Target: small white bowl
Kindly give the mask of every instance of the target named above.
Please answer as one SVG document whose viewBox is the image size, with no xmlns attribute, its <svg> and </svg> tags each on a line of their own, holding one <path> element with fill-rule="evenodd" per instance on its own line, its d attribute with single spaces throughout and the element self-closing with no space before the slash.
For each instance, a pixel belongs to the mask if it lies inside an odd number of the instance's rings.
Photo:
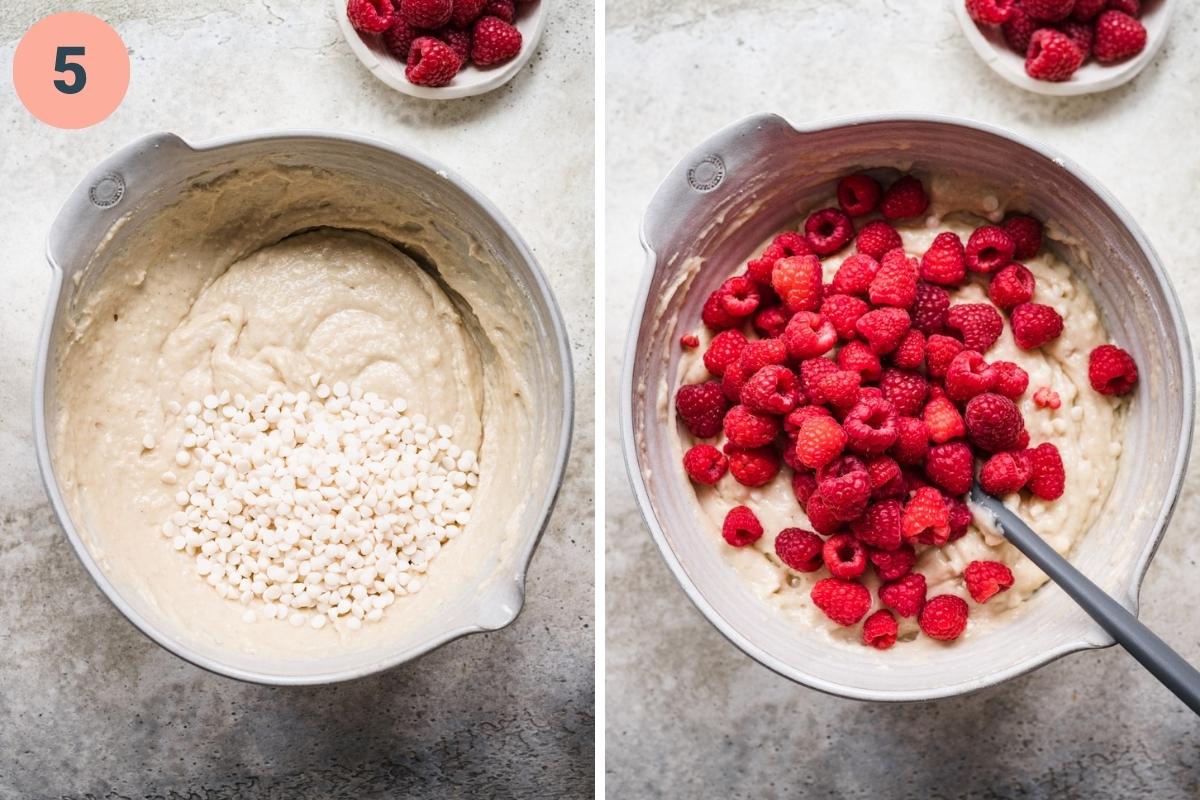
<svg viewBox="0 0 1200 800">
<path fill-rule="evenodd" d="M 549 15 L 551 0 L 538 0 L 520 9 L 514 25 L 522 33 L 522 49 L 516 57 L 505 63 L 486 69 L 468 65 L 445 87 L 426 87 L 413 84 L 405 76 L 405 63 L 387 51 L 378 35 L 361 34 L 351 25 L 346 12 L 346 0 L 332 0 L 335 14 L 344 37 L 355 55 L 376 77 L 394 89 L 414 97 L 426 99 L 456 99 L 485 93 L 501 86 L 513 78 L 531 59 L 544 32 Z"/>
<path fill-rule="evenodd" d="M 969 42 L 978 54 L 991 69 L 1014 85 L 1032 92 L 1053 96 L 1071 96 L 1107 91 L 1132 80 L 1153 60 L 1165 41 L 1168 28 L 1177 0 L 1145 0 L 1140 20 L 1147 30 L 1147 45 L 1137 56 L 1113 65 L 1103 65 L 1090 58 L 1068 81 L 1054 82 L 1037 80 L 1025 73 L 1025 57 L 1012 50 L 1005 41 L 1000 28 L 981 25 L 975 22 L 967 13 L 964 0 L 949 0 Z"/>
</svg>

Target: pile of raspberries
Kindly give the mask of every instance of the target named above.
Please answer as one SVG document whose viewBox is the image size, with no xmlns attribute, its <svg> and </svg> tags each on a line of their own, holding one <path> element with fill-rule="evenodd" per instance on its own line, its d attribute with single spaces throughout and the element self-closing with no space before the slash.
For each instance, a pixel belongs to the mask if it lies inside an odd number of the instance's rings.
<svg viewBox="0 0 1200 800">
<path fill-rule="evenodd" d="M 1141 0 L 965 0 L 967 12 L 977 23 L 988 26 L 1000 26 L 1004 39 L 1013 50 L 1026 57 L 1025 68 L 1028 75 L 1039 80 L 1058 82 L 1067 80 L 1092 56 L 1101 64 L 1110 64 L 1130 58 L 1144 50 L 1148 33 L 1138 18 L 1141 12 Z"/>
<path fill-rule="evenodd" d="M 347 15 L 355 30 L 368 35 L 381 35 L 384 46 L 392 55 L 406 64 L 405 77 L 416 86 L 438 87 L 447 85 L 466 64 L 471 63 L 479 67 L 490 67 L 513 59 L 521 51 L 522 35 L 513 23 L 518 13 L 518 6 L 528 6 L 529 0 L 389 0 L 347 0 Z"/>
<path fill-rule="evenodd" d="M 1037 349 L 1060 336 L 1064 321 L 1052 307 L 1034 302 L 1035 277 L 1020 261 L 1034 257 L 1042 246 L 1042 223 L 1024 214 L 977 228 L 964 244 L 955 232 L 941 232 L 919 260 L 908 256 L 893 222 L 922 216 L 930 203 L 920 180 L 903 175 L 885 190 L 873 177 L 855 173 L 838 181 L 838 205 L 811 213 L 800 232 L 782 232 L 742 273 L 725 281 L 704 303 L 701 320 L 715 334 L 702 358 L 712 380 L 679 387 L 675 400 L 678 419 L 697 439 L 725 436 L 726 445 L 696 444 L 685 453 L 682 464 L 692 481 L 713 486 L 727 474 L 749 488 L 766 485 L 787 465 L 794 494 L 814 531 L 788 527 L 775 538 L 775 556 L 791 570 L 808 573 L 825 567 L 831 574 L 813 585 L 811 599 L 834 623 L 856 626 L 873 606 L 870 591 L 860 580 L 870 565 L 883 583 L 877 594 L 884 608 L 867 617 L 862 633 L 864 643 L 884 650 L 896 642 L 897 615 L 914 617 L 925 635 L 944 641 L 956 639 L 965 628 L 969 606 L 949 593 L 926 599 L 926 577 L 914 571 L 918 547 L 940 547 L 966 534 L 972 516 L 964 499 L 973 483 L 977 458 L 981 487 L 996 496 L 1025 491 L 1050 502 L 1064 493 L 1065 471 L 1059 451 L 1051 442 L 1032 447 L 1017 400 L 1028 390 L 1029 376 L 1017 363 L 985 359 L 1008 319 L 1019 348 Z M 1088 378 L 1095 390 L 1108 395 L 1126 394 L 1138 380 L 1134 360 L 1122 349 L 1104 344 L 1091 353 Z M 1013 574 L 1002 562 L 976 561 L 963 574 L 968 592 L 980 604 L 1013 584 Z M 729 511 L 721 531 L 733 547 L 751 546 L 764 532 L 753 510 L 743 505 Z M 987 281 L 990 303 L 952 303 L 950 291 L 970 281 Z M 830 283 L 824 285 L 822 260 L 854 242 L 856 252 L 843 260 Z M 1062 400 L 1047 386 L 1034 393 L 1036 406 L 1058 408 Z M 699 338 L 691 333 L 680 338 L 684 348 L 699 346 Z"/>
</svg>

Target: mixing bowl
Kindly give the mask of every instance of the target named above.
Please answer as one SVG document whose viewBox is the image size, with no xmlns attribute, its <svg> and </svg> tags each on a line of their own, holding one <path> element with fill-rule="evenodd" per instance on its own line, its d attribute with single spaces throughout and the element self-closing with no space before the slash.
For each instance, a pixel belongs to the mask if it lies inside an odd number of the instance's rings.
<svg viewBox="0 0 1200 800">
<path fill-rule="evenodd" d="M 1091 263 L 1072 264 L 1097 301 L 1112 339 L 1128 349 L 1141 367 L 1141 388 L 1130 406 L 1117 479 L 1099 517 L 1072 554 L 1072 563 L 1135 612 L 1140 582 L 1160 540 L 1181 488 L 1193 427 L 1194 383 L 1191 351 L 1181 309 L 1158 257 L 1137 224 L 1112 196 L 1069 160 L 997 128 L 944 117 L 865 117 L 797 129 L 776 115 L 750 117 L 721 131 L 682 158 L 662 183 L 643 218 L 642 238 L 648 261 L 626 349 L 621 395 L 623 444 L 629 476 L 653 537 L 676 578 L 706 617 L 739 648 L 776 672 L 814 688 L 848 697 L 877 700 L 923 700 L 968 692 L 1020 675 L 1070 652 L 1111 645 L 1109 637 L 1053 585 L 1044 586 L 991 633 L 941 647 L 931 659 L 928 649 L 900 646 L 883 653 L 867 647 L 836 644 L 820 631 L 798 629 L 749 592 L 724 558 L 710 521 L 701 518 L 693 490 L 679 463 L 673 403 L 681 351 L 677 338 L 698 323 L 703 299 L 763 243 L 819 200 L 830 196 L 836 178 L 859 169 L 881 166 L 956 173 L 990 186 L 1012 188 L 1036 217 L 1056 222 L 1068 236 L 1087 243 Z"/>
<path fill-rule="evenodd" d="M 479 192 L 427 157 L 365 139 L 313 131 L 244 136 L 193 146 L 172 134 L 151 135 L 121 150 L 92 170 L 68 198 L 49 234 L 48 251 L 53 280 L 36 369 L 34 408 L 37 452 L 47 492 L 67 536 L 92 578 L 121 612 L 158 644 L 201 667 L 240 679 L 276 684 L 326 683 L 366 675 L 402 663 L 466 633 L 500 628 L 515 619 L 523 602 L 524 576 L 564 474 L 572 420 L 572 378 L 567 335 L 553 296 L 531 253 L 515 230 Z M 189 241 L 217 241 L 231 233 L 251 237 L 248 249 L 272 244 L 294 233 L 320 227 L 364 231 L 387 240 L 442 284 L 481 353 L 483 375 L 506 369 L 519 376 L 526 393 L 507 453 L 484 437 L 480 460 L 484 472 L 494 463 L 493 476 L 477 490 L 470 525 L 433 561 L 425 588 L 374 622 L 326 648 L 297 648 L 285 655 L 257 644 L 235 646 L 222 626 L 195 623 L 193 603 L 238 622 L 238 604 L 223 600 L 188 573 L 184 560 L 161 539 L 147 541 L 139 558 L 120 556 L 103 530 L 92 530 L 88 503 L 73 490 L 60 447 L 73 435 L 55 424 L 61 406 L 59 366 L 79 336 L 88 302 L 109 265 L 124 265 L 151 239 L 174 236 L 163 262 L 178 270 L 175 248 L 186 250 Z M 193 232 L 162 230 L 158 219 L 179 219 L 181 207 L 203 221 Z M 147 574 L 175 573 L 179 595 L 163 591 Z M 252 636 L 285 636 L 285 624 L 261 620 L 254 632 Z M 247 186 L 258 186 L 250 209 L 236 202 Z M 495 297 L 494 310 L 471 303 L 478 297 Z M 484 407 L 506 400 L 484 391 Z M 442 562 L 455 565 L 440 579 L 436 571 Z M 129 275 L 130 285 L 140 286 L 147 276 Z M 496 348 L 505 336 L 521 346 Z M 110 324 L 103 314 L 86 324 Z M 129 413 L 161 413 L 154 409 L 129 409 Z M 504 463 L 521 463 L 521 470 L 501 468 Z"/>
</svg>

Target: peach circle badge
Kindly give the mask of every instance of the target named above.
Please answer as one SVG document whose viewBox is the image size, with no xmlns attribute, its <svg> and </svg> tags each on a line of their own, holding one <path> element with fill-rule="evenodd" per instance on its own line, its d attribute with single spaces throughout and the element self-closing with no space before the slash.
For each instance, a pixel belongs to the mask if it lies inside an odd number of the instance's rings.
<svg viewBox="0 0 1200 800">
<path fill-rule="evenodd" d="M 50 15 L 32 26 L 17 45 L 13 62 L 13 83 L 20 100 L 37 119 L 54 127 L 72 129 L 89 127 L 107 118 L 122 101 L 129 84 L 130 64 L 127 49 L 116 31 L 103 20 L 88 14 L 71 12 Z"/>
</svg>

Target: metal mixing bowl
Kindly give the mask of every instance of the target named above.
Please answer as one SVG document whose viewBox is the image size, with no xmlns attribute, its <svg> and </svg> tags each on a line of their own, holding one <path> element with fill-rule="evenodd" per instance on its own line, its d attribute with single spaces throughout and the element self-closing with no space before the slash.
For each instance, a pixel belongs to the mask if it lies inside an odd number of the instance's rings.
<svg viewBox="0 0 1200 800">
<path fill-rule="evenodd" d="M 151 135 L 121 150 L 93 169 L 70 195 L 51 228 L 47 251 L 54 277 L 35 370 L 34 425 L 40 467 L 51 503 L 73 547 L 95 582 L 129 620 L 158 644 L 196 665 L 234 678 L 272 684 L 314 684 L 347 680 L 393 667 L 465 634 L 504 627 L 516 617 L 522 607 L 525 573 L 563 478 L 569 448 L 573 411 L 572 375 L 567 334 L 556 302 L 531 252 L 507 220 L 476 189 L 427 157 L 364 138 L 315 132 L 286 132 L 235 137 L 194 146 L 171 134 Z M 120 579 L 92 552 L 84 520 L 75 518 L 63 496 L 48 424 L 56 412 L 56 365 L 66 343 L 71 311 L 80 295 L 89 291 L 104 268 L 104 249 L 135 234 L 142 222 L 186 192 L 198 179 L 211 180 L 264 161 L 309 169 L 386 192 L 426 210 L 430 219 L 453 219 L 492 262 L 501 265 L 505 282 L 525 304 L 507 311 L 534 335 L 518 367 L 530 375 L 530 439 L 537 443 L 525 462 L 525 502 L 511 534 L 500 543 L 484 537 L 471 540 L 471 546 L 488 549 L 454 594 L 427 619 L 378 644 L 343 655 L 290 659 L 232 653 L 212 643 L 195 641 L 185 626 L 169 622 L 155 602 Z M 487 509 L 479 508 L 463 539 L 489 524 Z M 400 202 L 376 210 L 379 215 L 397 215 Z M 360 216 L 377 212 L 359 207 L 353 213 Z M 312 207 L 319 217 L 328 201 Z M 337 220 L 338 208 L 329 208 L 330 220 Z M 162 547 L 162 541 L 151 541 L 146 547 Z"/>
<path fill-rule="evenodd" d="M 680 359 L 679 334 L 697 323 L 704 298 L 760 244 L 822 198 L 830 196 L 836 178 L 861 168 L 888 166 L 960 173 L 988 185 L 1014 188 L 1037 217 L 1054 221 L 1070 236 L 1087 243 L 1092 263 L 1072 265 L 1094 296 L 1112 339 L 1132 352 L 1143 378 L 1129 411 L 1117 481 L 1098 519 L 1072 553 L 1072 563 L 1135 612 L 1140 583 L 1165 529 L 1180 490 L 1192 436 L 1194 404 L 1193 362 L 1182 311 L 1162 265 L 1140 228 L 1114 198 L 1068 159 L 997 128 L 945 117 L 867 117 L 796 129 L 777 115 L 750 117 L 720 132 L 683 157 L 660 186 L 643 219 L 642 236 L 648 262 L 626 349 L 621 395 L 623 444 L 630 478 L 650 531 L 676 578 L 706 617 L 739 648 L 776 672 L 814 688 L 848 697 L 876 700 L 921 700 L 965 693 L 1020 675 L 1070 652 L 1110 645 L 1113 641 L 1055 586 L 1044 586 L 990 635 L 964 639 L 930 657 L 926 649 L 898 647 L 886 652 L 836 644 L 820 632 L 795 628 L 751 594 L 720 552 L 709 522 L 700 518 L 694 492 L 678 462 L 672 398 Z M 684 267 L 697 256 L 704 264 L 695 274 Z"/>
</svg>

